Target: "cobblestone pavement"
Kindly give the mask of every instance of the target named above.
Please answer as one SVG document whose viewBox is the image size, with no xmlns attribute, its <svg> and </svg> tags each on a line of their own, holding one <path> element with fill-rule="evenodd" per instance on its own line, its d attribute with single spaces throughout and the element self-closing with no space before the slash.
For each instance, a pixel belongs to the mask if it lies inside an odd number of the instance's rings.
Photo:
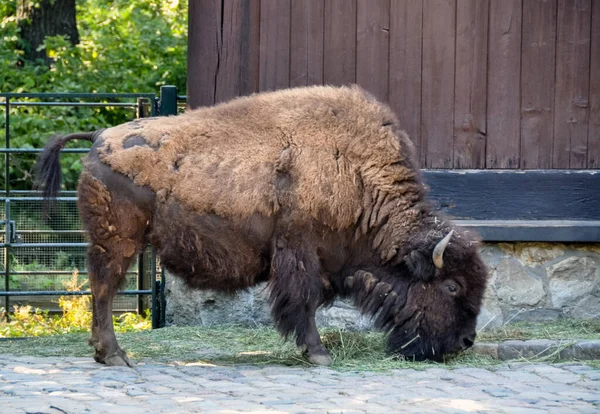
<svg viewBox="0 0 600 414">
<path fill-rule="evenodd" d="M 138 363 L 134 369 L 105 367 L 85 358 L 43 358 L 0 355 L 0 413 L 178 413 L 199 412 L 222 413 L 348 413 L 448 412 L 567 413 L 600 412 L 600 371 L 581 365 L 505 365 L 493 369 L 471 368 L 450 369 L 432 368 L 420 371 L 408 369 L 382 373 L 360 372 L 339 372 L 325 368 L 306 368 L 271 366 L 265 367 L 246 366 L 219 367 L 196 364 L 178 364 Z"/>
</svg>

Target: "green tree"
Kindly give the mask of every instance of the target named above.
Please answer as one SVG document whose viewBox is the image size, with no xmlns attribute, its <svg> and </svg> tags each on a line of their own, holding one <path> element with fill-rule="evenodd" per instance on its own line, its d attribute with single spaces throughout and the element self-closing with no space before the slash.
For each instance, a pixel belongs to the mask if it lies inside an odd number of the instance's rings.
<svg viewBox="0 0 600 414">
<path fill-rule="evenodd" d="M 17 0 L 0 1 L 0 92 L 158 92 L 159 86 L 172 83 L 185 92 L 186 82 L 187 21 L 187 0 L 156 1 L 152 0 L 77 0 L 77 21 L 80 41 L 75 46 L 65 35 L 49 36 L 44 39 L 45 52 L 52 61 L 49 66 L 37 65 L 24 59 L 24 51 L 19 46 L 21 30 L 16 16 Z M 134 111 L 115 108 L 63 108 L 11 107 L 11 146 L 25 148 L 42 148 L 51 135 L 104 128 L 130 120 L 134 115 Z M 31 189 L 34 157 L 11 158 L 11 186 L 16 189 Z M 74 189 L 82 165 L 78 155 L 62 156 L 65 188 Z M 4 117 L 0 111 L 0 140 L 4 139 Z"/>
<path fill-rule="evenodd" d="M 44 47 L 44 41 L 47 36 L 53 36 L 62 35 L 70 41 L 72 45 L 76 45 L 79 41 L 79 35 L 76 22 L 76 4 L 75 0 L 18 0 L 16 15 L 20 32 L 21 46 L 24 51 L 25 58 L 34 61 L 42 58 L 48 65 L 50 62 Z"/>
</svg>

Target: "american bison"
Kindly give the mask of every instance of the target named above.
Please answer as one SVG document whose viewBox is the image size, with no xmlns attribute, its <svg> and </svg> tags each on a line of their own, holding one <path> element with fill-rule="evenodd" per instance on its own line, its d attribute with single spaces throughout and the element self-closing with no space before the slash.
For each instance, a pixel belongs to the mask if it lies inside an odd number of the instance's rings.
<svg viewBox="0 0 600 414">
<path fill-rule="evenodd" d="M 441 360 L 444 356 L 470 347 L 474 343 L 476 320 L 486 285 L 487 271 L 478 253 L 476 241 L 432 209 L 414 157 L 414 147 L 391 110 L 358 87 L 322 87 L 318 86 L 263 93 L 171 117 L 141 119 L 91 133 L 74 134 L 55 138 L 48 144 L 39 161 L 39 179 L 47 201 L 56 196 L 60 188 L 59 152 L 70 139 L 83 139 L 94 142 L 78 184 L 79 211 L 90 240 L 88 263 L 93 309 L 91 343 L 95 348 L 95 360 L 108 365 L 130 365 L 125 352 L 117 345 L 111 320 L 112 301 L 134 256 L 149 242 L 156 247 L 163 265 L 193 288 L 231 292 L 268 281 L 274 322 L 283 336 L 293 335 L 311 363 L 327 365 L 332 360 L 321 342 L 315 321 L 315 311 L 338 296 L 352 296 L 360 310 L 374 316 L 376 326 L 388 332 L 389 351 L 416 360 Z"/>
</svg>

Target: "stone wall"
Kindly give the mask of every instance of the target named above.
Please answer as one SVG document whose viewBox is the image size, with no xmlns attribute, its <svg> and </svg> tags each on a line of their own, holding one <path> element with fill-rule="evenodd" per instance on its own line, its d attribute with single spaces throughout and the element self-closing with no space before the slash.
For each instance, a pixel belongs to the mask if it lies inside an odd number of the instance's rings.
<svg viewBox="0 0 600 414">
<path fill-rule="evenodd" d="M 527 320 L 538 321 L 553 320 L 563 316 L 582 318 L 600 318 L 600 245 L 569 245 L 553 243 L 502 243 L 498 244 L 486 244 L 480 253 L 489 267 L 490 281 L 483 308 L 478 321 L 479 328 L 500 326 L 505 323 Z M 188 291 L 179 279 L 167 275 L 167 323 L 178 325 L 208 325 L 228 323 L 235 323 L 251 326 L 271 323 L 266 286 L 262 285 L 233 295 L 228 295 L 207 291 Z M 362 330 L 371 328 L 370 319 L 359 314 L 348 301 L 336 301 L 332 307 L 320 310 L 317 317 L 318 326 Z"/>
<path fill-rule="evenodd" d="M 556 319 L 563 316 L 578 318 L 600 318 L 600 245 L 570 245 L 551 243 L 487 244 L 482 250 L 482 255 L 489 268 L 490 281 L 483 309 L 479 319 L 479 325 L 498 326 L 508 322 L 526 320 L 539 321 Z"/>
</svg>

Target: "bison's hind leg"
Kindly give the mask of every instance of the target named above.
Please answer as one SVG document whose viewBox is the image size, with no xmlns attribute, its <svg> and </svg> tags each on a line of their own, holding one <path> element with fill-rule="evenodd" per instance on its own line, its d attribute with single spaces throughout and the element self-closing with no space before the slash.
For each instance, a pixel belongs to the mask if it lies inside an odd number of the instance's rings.
<svg viewBox="0 0 600 414">
<path fill-rule="evenodd" d="M 92 333 L 89 343 L 96 349 L 94 358 L 97 362 L 113 365 L 131 366 L 126 354 L 117 344 L 112 321 L 112 310 L 113 300 L 119 286 L 124 282 L 127 270 L 136 254 L 142 250 L 145 240 L 146 227 L 149 219 L 148 215 L 126 198 L 113 195 L 104 184 L 89 173 L 83 172 L 79 184 L 79 208 L 83 223 L 89 233 L 90 245 L 88 252 L 88 269 L 93 308 Z"/>
<path fill-rule="evenodd" d="M 292 334 L 296 337 L 297 346 L 304 346 L 308 361 L 317 365 L 330 365 L 332 360 L 327 350 L 322 344 L 315 320 L 316 309 L 325 302 L 327 294 L 321 276 L 320 262 L 316 253 L 310 249 L 304 249 L 301 242 L 297 244 L 281 238 L 277 242 L 272 262 L 270 284 L 271 291 L 270 296 L 274 321 L 280 333 L 286 337 Z"/>
</svg>

